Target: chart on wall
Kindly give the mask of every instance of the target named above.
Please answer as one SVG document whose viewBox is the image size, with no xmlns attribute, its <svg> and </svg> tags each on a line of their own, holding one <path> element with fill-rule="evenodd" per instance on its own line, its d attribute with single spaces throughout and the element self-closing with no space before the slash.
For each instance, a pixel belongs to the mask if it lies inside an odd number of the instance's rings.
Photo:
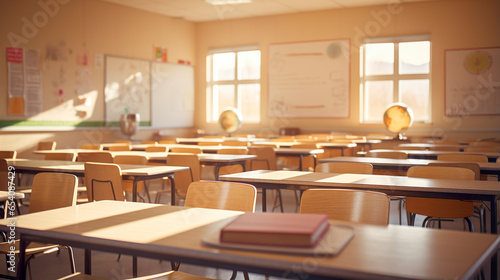
<svg viewBox="0 0 500 280">
<path fill-rule="evenodd" d="M 329 40 L 327 41 L 320 41 L 274 44 L 270 46 L 269 53 L 269 117 L 294 118 L 349 118 L 350 40 Z"/>
<path fill-rule="evenodd" d="M 491 115 L 500 115 L 500 48 L 479 48 L 477 49 L 471 49 L 449 50 L 445 51 L 445 115 L 450 116 Z"/>
<path fill-rule="evenodd" d="M 105 96 L 106 115 L 105 120 L 107 125 L 115 125 L 119 124 L 121 115 L 127 113 L 140 114 L 140 123 L 149 125 L 151 121 L 151 102 L 150 79 L 150 62 L 146 60 L 111 56 L 106 56 L 106 73 Z"/>
</svg>

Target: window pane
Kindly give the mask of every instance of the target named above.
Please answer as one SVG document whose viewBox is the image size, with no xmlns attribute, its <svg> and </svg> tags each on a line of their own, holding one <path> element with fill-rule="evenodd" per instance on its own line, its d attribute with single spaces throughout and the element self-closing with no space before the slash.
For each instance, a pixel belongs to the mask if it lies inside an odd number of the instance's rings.
<svg viewBox="0 0 500 280">
<path fill-rule="evenodd" d="M 401 102 L 407 104 L 412 110 L 414 114 L 414 121 L 430 121 L 430 115 L 429 92 L 429 80 L 425 79 L 420 80 L 401 80 L 399 83 L 400 98 Z"/>
<path fill-rule="evenodd" d="M 242 113 L 244 122 L 260 122 L 260 84 L 247 84 L 238 86 L 239 102 L 239 107 Z"/>
<path fill-rule="evenodd" d="M 365 62 L 366 75 L 386 75 L 393 74 L 394 70 L 394 43 L 378 43 L 376 44 L 366 44 L 366 64 Z"/>
<path fill-rule="evenodd" d="M 238 64 L 238 80 L 260 79 L 260 51 L 246 51 L 244 52 L 240 52 L 237 54 Z"/>
<path fill-rule="evenodd" d="M 235 80 L 235 53 L 221 53 L 219 54 L 213 54 L 213 81 L 220 81 Z"/>
<path fill-rule="evenodd" d="M 430 41 L 423 41 L 421 42 L 407 42 L 399 44 L 399 74 L 425 74 L 429 73 L 430 53 Z"/>
<path fill-rule="evenodd" d="M 214 105 L 215 106 L 216 106 L 213 111 L 215 115 L 213 120 L 218 120 L 219 115 L 220 115 L 225 108 L 230 107 L 235 107 L 235 86 L 233 85 L 216 85 L 213 87 Z"/>
<path fill-rule="evenodd" d="M 365 84 L 365 120 L 368 121 L 382 122 L 384 112 L 388 105 L 394 102 L 393 97 L 393 81 L 367 81 Z"/>
</svg>

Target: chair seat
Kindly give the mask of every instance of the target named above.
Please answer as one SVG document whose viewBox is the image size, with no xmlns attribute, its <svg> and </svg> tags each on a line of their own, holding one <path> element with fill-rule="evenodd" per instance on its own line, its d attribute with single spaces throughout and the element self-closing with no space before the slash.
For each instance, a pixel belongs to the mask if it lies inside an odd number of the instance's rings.
<svg viewBox="0 0 500 280">
<path fill-rule="evenodd" d="M 44 252 L 51 249 L 57 249 L 61 247 L 61 245 L 34 242 L 30 243 L 26 251 L 26 254 L 29 255 Z M 7 254 L 11 252 L 10 248 L 11 248 L 12 244 L 10 244 L 7 242 L 4 242 L 0 243 L 0 254 Z M 18 246 L 14 252 L 17 254 L 19 253 L 19 248 Z M 21 241 L 17 240 L 16 243 L 20 242 Z"/>
</svg>

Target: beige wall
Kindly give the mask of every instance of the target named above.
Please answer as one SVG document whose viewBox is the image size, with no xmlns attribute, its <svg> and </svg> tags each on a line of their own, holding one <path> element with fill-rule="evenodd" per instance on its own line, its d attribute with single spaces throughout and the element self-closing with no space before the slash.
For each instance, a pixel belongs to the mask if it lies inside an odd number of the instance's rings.
<svg viewBox="0 0 500 280">
<path fill-rule="evenodd" d="M 360 125 L 359 120 L 359 57 L 358 50 L 362 38 L 430 34 L 432 43 L 432 60 L 431 64 L 432 78 L 432 116 L 433 122 L 429 124 L 417 123 L 408 131 L 407 135 L 432 135 L 463 139 L 483 137 L 500 137 L 500 117 L 496 116 L 481 117 L 449 118 L 444 117 L 444 53 L 445 49 L 465 48 L 500 47 L 500 0 L 450 0 L 386 5 L 380 6 L 342 9 L 235 20 L 225 20 L 198 24 L 197 31 L 197 106 L 196 125 L 210 131 L 219 131 L 217 125 L 205 125 L 205 103 L 204 58 L 208 49 L 235 46 L 258 45 L 262 53 L 262 126 L 246 126 L 241 130 L 253 133 L 271 132 L 278 133 L 280 126 L 299 127 L 306 132 L 320 131 L 325 132 L 386 133 L 384 125 Z M 267 117 L 268 101 L 268 54 L 269 46 L 275 43 L 346 38 L 351 40 L 350 97 L 350 117 L 346 119 L 279 119 Z M 496 77 L 496 82 L 500 82 L 500 77 Z M 394 3 L 399 1 L 386 1 Z"/>
<path fill-rule="evenodd" d="M 94 54 L 98 53 L 152 60 L 154 44 L 167 46 L 169 61 L 175 62 L 179 59 L 190 60 L 195 67 L 196 105 L 195 127 L 184 129 L 168 129 L 163 132 L 170 135 L 191 136 L 196 129 L 203 129 L 208 132 L 222 133 L 218 125 L 206 125 L 205 120 L 205 57 L 209 49 L 251 45 L 258 45 L 262 52 L 262 125 L 246 125 L 238 132 L 277 134 L 280 126 L 299 127 L 305 132 L 386 133 L 383 125 L 359 125 L 359 61 L 358 48 L 361 39 L 366 36 L 379 37 L 430 34 L 432 42 L 432 112 L 433 122 L 429 124 L 414 124 L 407 135 L 434 135 L 462 139 L 486 137 L 500 137 L 500 117 L 444 118 L 444 53 L 446 49 L 463 48 L 500 47 L 500 2 L 496 0 L 447 0 L 342 9 L 235 20 L 220 20 L 211 22 L 195 23 L 95 0 L 53 0 L 58 6 L 58 11 L 20 46 L 41 51 L 44 57 L 47 45 L 64 43 L 69 55 L 65 73 L 71 77 L 78 68 L 76 60 L 78 54 L 85 52 L 89 53 L 91 74 L 91 87 L 98 95 L 94 113 L 88 120 L 102 120 L 104 115 L 104 68 L 97 69 L 93 65 Z M 268 91 L 268 45 L 275 43 L 319 40 L 350 39 L 352 48 L 350 75 L 350 117 L 346 119 L 280 119 L 267 117 Z M 75 143 L 104 141 L 108 142 L 118 138 L 126 138 L 116 129 L 81 129 L 59 132 L 44 128 L 36 131 L 0 131 L 0 145 L 2 149 L 17 149 L 28 155 L 39 140 L 57 140 L 60 147 L 74 147 Z M 10 44 L 7 36 L 10 32 L 23 35 L 23 17 L 31 21 L 35 15 L 43 10 L 36 0 L 0 0 L 0 45 L 4 51 Z M 54 93 L 53 79 L 57 73 L 50 63 L 43 64 L 44 111 L 58 106 Z M 21 119 L 6 114 L 7 102 L 5 55 L 0 55 L 0 94 L 0 120 Z M 78 81 L 73 77 L 66 82 L 65 87 L 69 97 L 74 96 Z M 152 138 L 157 130 L 141 129 L 134 139 L 140 140 Z"/>
<path fill-rule="evenodd" d="M 3 53 L 0 58 L 0 120 L 14 120 L 25 119 L 20 116 L 7 116 L 7 92 L 5 48 L 13 45 L 12 34 L 17 34 L 19 46 L 40 51 L 42 58 L 41 64 L 43 83 L 43 114 L 29 118 L 33 120 L 57 120 L 57 110 L 77 98 L 76 89 L 83 87 L 76 72 L 85 69 L 90 70 L 91 79 L 90 91 L 97 93 L 94 110 L 88 117 L 67 116 L 62 120 L 100 121 L 104 120 L 104 88 L 105 78 L 104 67 L 95 67 L 94 54 L 110 55 L 152 60 L 154 45 L 164 46 L 168 49 L 168 62 L 176 62 L 180 59 L 187 60 L 196 65 L 195 48 L 195 23 L 163 16 L 97 0 L 44 0 L 43 3 L 51 3 L 47 11 L 40 5 L 38 0 L 9 0 L 0 2 L 0 46 Z M 85 142 L 109 142 L 115 139 L 125 139 L 118 129 L 108 129 L 100 127 L 93 129 L 80 129 L 65 131 L 58 131 L 69 127 L 49 128 L 20 128 L 16 131 L 0 131 L 0 149 L 16 149 L 28 157 L 38 141 L 45 140 L 57 140 L 59 148 L 72 147 Z M 56 46 L 67 56 L 66 60 L 52 61 L 46 60 L 47 46 Z M 133 137 L 138 140 L 151 139 L 158 130 L 142 129 Z M 166 134 L 192 136 L 191 129 L 172 129 L 164 131 Z M 78 55 L 89 54 L 89 65 L 85 67 L 77 64 Z M 55 92 L 59 88 L 64 89 L 63 104 L 58 99 Z M 26 28 L 26 20 L 37 29 Z M 49 111 L 56 119 L 46 116 Z"/>
</svg>

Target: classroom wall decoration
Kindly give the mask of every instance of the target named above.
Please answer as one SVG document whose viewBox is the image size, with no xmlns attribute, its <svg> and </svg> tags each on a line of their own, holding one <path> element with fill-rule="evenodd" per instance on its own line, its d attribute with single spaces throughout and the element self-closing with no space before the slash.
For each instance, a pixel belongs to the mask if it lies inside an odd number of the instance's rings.
<svg viewBox="0 0 500 280">
<path fill-rule="evenodd" d="M 346 39 L 291 43 L 274 44 L 270 46 L 269 55 L 269 110 L 268 115 L 272 117 L 293 118 L 349 118 L 350 41 Z"/>
<path fill-rule="evenodd" d="M 497 115 L 500 115 L 500 47 L 494 48 L 462 49 L 449 50 L 445 50 L 445 116 L 451 116 Z"/>
</svg>

